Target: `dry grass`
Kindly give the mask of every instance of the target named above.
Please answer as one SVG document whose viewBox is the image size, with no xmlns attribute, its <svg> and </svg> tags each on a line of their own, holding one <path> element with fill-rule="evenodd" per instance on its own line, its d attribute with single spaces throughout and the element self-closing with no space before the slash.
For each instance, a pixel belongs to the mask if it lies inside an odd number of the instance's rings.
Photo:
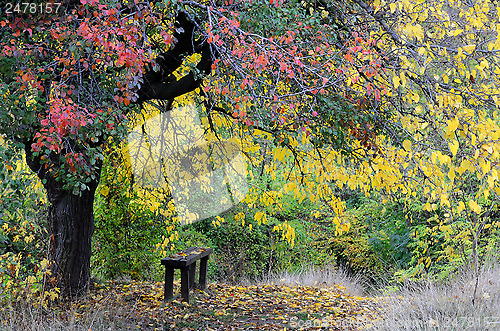
<svg viewBox="0 0 500 331">
<path fill-rule="evenodd" d="M 298 285 L 308 286 L 329 287 L 341 284 L 345 289 L 346 293 L 355 296 L 364 296 L 365 292 L 364 290 L 366 282 L 361 276 L 357 277 L 348 274 L 344 269 L 330 266 L 326 266 L 321 268 L 313 268 L 313 269 L 304 267 L 297 271 L 293 272 L 288 272 L 274 273 L 256 281 L 251 281 L 247 280 L 242 283 L 247 284 L 262 283 L 266 284 L 287 285 L 291 286 Z"/>
<path fill-rule="evenodd" d="M 474 293 L 477 278 L 468 270 L 447 279 L 447 284 L 429 281 L 409 282 L 397 288 L 390 284 L 376 291 L 365 281 L 360 277 L 354 278 L 341 269 L 328 267 L 320 269 L 303 269 L 294 273 L 286 273 L 274 274 L 259 281 L 264 283 L 288 285 L 331 286 L 341 283 L 352 296 L 363 296 L 369 293 L 373 296 L 381 299 L 384 313 L 382 319 L 375 321 L 373 326 L 364 329 L 379 330 L 500 330 L 500 263 L 493 263 L 482 268 L 477 279 L 477 286 L 475 298 Z"/>
<path fill-rule="evenodd" d="M 39 331 L 54 330 L 67 331 L 93 330 L 97 331 L 110 330 L 116 330 L 115 325 L 107 321 L 102 313 L 98 311 L 94 312 L 91 320 L 79 321 L 74 317 L 79 314 L 74 310 L 61 311 L 57 309 L 53 311 L 48 310 L 31 306 L 17 306 L 15 307 L 3 307 L 0 311 L 0 330 L 11 331 L 28 330 Z"/>
<path fill-rule="evenodd" d="M 380 296 L 384 297 L 385 305 L 384 304 L 385 318 L 377 322 L 375 330 L 500 330 L 500 265 L 496 263 L 483 267 L 477 279 L 477 288 L 475 298 L 474 293 L 477 278 L 467 271 L 449 278 L 446 285 L 429 281 L 407 284 L 398 289 L 381 291 Z"/>
</svg>

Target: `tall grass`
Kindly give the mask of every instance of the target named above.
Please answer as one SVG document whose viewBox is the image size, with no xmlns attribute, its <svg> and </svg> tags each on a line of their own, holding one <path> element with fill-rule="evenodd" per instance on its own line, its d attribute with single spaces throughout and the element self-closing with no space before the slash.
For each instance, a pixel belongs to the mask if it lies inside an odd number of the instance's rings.
<svg viewBox="0 0 500 331">
<path fill-rule="evenodd" d="M 500 330 L 500 264 L 495 262 L 482 267 L 477 278 L 472 270 L 464 270 L 441 283 L 429 280 L 407 283 L 398 288 L 389 286 L 379 291 L 379 296 L 383 297 L 384 318 L 376 322 L 374 329 L 379 330 Z"/>
<path fill-rule="evenodd" d="M 500 263 L 496 262 L 482 267 L 477 278 L 472 270 L 464 270 L 451 276 L 444 282 L 439 282 L 430 280 L 408 281 L 401 285 L 388 282 L 378 285 L 378 289 L 374 289 L 373 284 L 367 281 L 361 276 L 354 276 L 339 268 L 328 267 L 311 269 L 305 267 L 296 272 L 289 272 L 275 273 L 259 280 L 260 283 L 288 285 L 325 286 L 344 285 L 347 293 L 353 296 L 368 296 L 378 298 L 381 306 L 382 313 L 380 318 L 373 322 L 371 326 L 364 325 L 362 330 L 413 330 L 500 330 Z M 253 283 L 257 282 L 247 280 L 246 283 Z"/>
<path fill-rule="evenodd" d="M 244 280 L 243 283 L 248 284 L 260 283 L 292 286 L 296 285 L 326 287 L 337 285 L 342 285 L 347 293 L 353 296 L 361 296 L 365 295 L 365 290 L 367 282 L 361 275 L 355 276 L 351 275 L 344 268 L 329 266 L 325 266 L 320 268 L 316 267 L 312 268 L 304 266 L 296 271 L 272 273 L 257 280 Z"/>
<path fill-rule="evenodd" d="M 39 331 L 51 330 L 58 331 L 66 331 L 94 330 L 98 331 L 103 330 L 113 330 L 110 325 L 105 319 L 103 315 L 98 312 L 95 313 L 90 320 L 82 321 L 76 320 L 74 311 L 61 312 L 55 313 L 31 306 L 4 307 L 0 311 L 0 330 L 4 331 L 18 331 L 22 330 Z"/>
</svg>

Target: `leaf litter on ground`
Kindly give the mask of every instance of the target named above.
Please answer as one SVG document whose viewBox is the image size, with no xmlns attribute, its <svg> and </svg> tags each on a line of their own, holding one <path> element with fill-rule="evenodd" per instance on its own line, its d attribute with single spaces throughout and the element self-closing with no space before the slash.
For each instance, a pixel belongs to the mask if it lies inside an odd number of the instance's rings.
<svg viewBox="0 0 500 331">
<path fill-rule="evenodd" d="M 106 326 L 112 329 L 151 330 L 246 330 L 250 329 L 271 330 L 310 329 L 346 330 L 369 330 L 374 321 L 382 317 L 382 299 L 352 296 L 341 285 L 331 286 L 308 286 L 298 285 L 294 286 L 267 284 L 250 285 L 246 286 L 210 283 L 204 291 L 197 289 L 191 292 L 191 304 L 181 301 L 179 294 L 181 282 L 176 280 L 173 300 L 163 302 L 163 283 L 131 282 L 127 284 L 112 282 L 98 284 L 84 297 L 75 302 L 60 303 L 58 308 L 52 307 L 52 312 L 57 311 L 61 320 L 74 324 L 87 325 L 97 325 Z"/>
</svg>

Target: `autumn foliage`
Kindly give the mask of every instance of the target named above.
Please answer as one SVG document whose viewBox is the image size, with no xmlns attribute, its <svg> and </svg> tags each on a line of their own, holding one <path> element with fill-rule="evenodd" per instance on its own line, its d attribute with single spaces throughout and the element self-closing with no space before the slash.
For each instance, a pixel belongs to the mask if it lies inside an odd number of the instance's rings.
<svg viewBox="0 0 500 331">
<path fill-rule="evenodd" d="M 79 294 L 89 283 L 91 244 L 94 227 L 93 205 L 96 193 L 106 202 L 136 201 L 168 230 L 157 247 L 162 255 L 172 248 L 180 213 L 169 200 L 173 194 L 168 187 L 153 196 L 138 186 L 127 160 L 126 135 L 135 128 L 143 129 L 149 119 L 188 105 L 197 112 L 208 145 L 227 140 L 240 148 L 246 159 L 249 181 L 267 180 L 267 184 L 252 185 L 238 208 L 228 218 L 250 231 L 283 213 L 283 202 L 287 197 L 301 204 L 307 201 L 315 205 L 306 217 L 318 219 L 328 214 L 338 236 L 353 231 L 340 192 L 347 189 L 365 195 L 380 194 L 382 205 L 391 201 L 421 204 L 423 212 L 416 221 L 406 212 L 406 228 L 413 227 L 412 268 L 406 278 L 418 277 L 449 264 L 472 267 L 477 273 L 481 262 L 496 249 L 494 235 L 498 230 L 499 158 L 498 93 L 498 6 L 487 0 L 471 2 L 445 0 L 363 1 L 165 1 L 65 0 L 59 7 L 55 1 L 38 2 L 35 10 L 4 6 L 0 12 L 0 94 L 3 108 L 0 114 L 0 132 L 13 147 L 24 149 L 27 165 L 39 177 L 48 197 L 49 283 L 67 295 Z M 275 222 L 271 230 L 292 247 L 296 242 L 295 231 L 288 221 Z M 125 159 L 114 174 L 105 169 L 103 184 L 98 191 L 103 164 L 110 164 L 110 155 Z M 225 219 L 219 215 L 211 220 L 214 228 L 224 226 Z M 116 175 L 132 194 L 127 193 L 111 180 Z M 119 215 L 130 213 L 122 207 Z"/>
</svg>

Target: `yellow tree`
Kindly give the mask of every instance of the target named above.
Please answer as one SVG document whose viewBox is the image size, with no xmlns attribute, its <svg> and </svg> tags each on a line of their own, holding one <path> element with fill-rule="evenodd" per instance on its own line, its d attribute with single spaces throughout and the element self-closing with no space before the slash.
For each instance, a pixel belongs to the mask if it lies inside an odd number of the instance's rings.
<svg viewBox="0 0 500 331">
<path fill-rule="evenodd" d="M 252 165 L 251 177 L 265 173 L 273 179 L 280 177 L 285 184 L 281 188 L 262 191 L 251 187 L 244 201 L 250 206 L 280 208 L 279 197 L 290 193 L 300 202 L 307 198 L 314 202 L 320 201 L 337 216 L 343 213 L 343 203 L 333 195 L 334 186 L 362 189 L 367 195 L 373 190 L 382 190 L 389 195 L 420 199 L 428 212 L 430 226 L 423 228 L 421 236 L 444 237 L 446 244 L 438 256 L 430 254 L 432 242 L 421 241 L 414 254 L 421 271 L 427 269 L 438 259 L 454 260 L 458 256 L 478 267 L 479 245 L 497 224 L 494 220 L 497 193 L 496 144 L 497 64 L 496 25 L 498 21 L 497 8 L 487 1 L 470 5 L 455 1 L 429 1 L 372 2 L 355 1 L 342 8 L 340 3 L 305 3 L 307 11 L 320 23 L 328 23 L 314 44 L 304 31 L 310 29 L 303 19 L 283 28 L 282 18 L 273 18 L 267 6 L 262 7 L 261 24 L 252 22 L 241 12 L 236 29 L 229 28 L 227 24 L 234 24 L 234 13 L 215 13 L 211 7 L 201 3 L 190 3 L 209 18 L 209 38 L 220 56 L 214 65 L 214 72 L 204 82 L 198 101 L 203 113 L 202 118 L 209 142 L 218 141 L 221 132 L 230 132 Z M 338 232 L 348 231 L 349 226 L 341 217 L 335 217 Z M 233 41 L 231 48 L 224 48 L 219 40 L 223 37 Z M 276 24 L 276 32 L 264 30 L 265 24 Z M 261 210 L 254 215 L 259 222 L 267 216 Z M 292 160 L 294 167 L 289 171 L 283 171 L 286 162 Z M 287 229 L 285 237 L 292 243 L 293 231 Z M 331 36 L 330 43 L 322 42 L 323 34 Z M 227 70 L 237 75 L 220 75 Z M 245 32 L 252 25 L 253 33 Z M 318 81 L 325 85 L 316 88 Z"/>
<path fill-rule="evenodd" d="M 366 75 L 366 62 L 372 55 L 359 52 L 354 56 L 350 53 L 344 54 L 348 62 L 345 68 L 350 94 L 363 95 L 375 85 L 381 96 L 379 102 L 372 98 L 370 107 L 375 111 L 383 110 L 392 114 L 393 127 L 386 133 L 376 138 L 376 144 L 382 153 L 371 159 L 359 162 L 356 167 L 339 167 L 336 176 L 339 185 L 347 184 L 366 191 L 381 190 L 387 193 L 421 200 L 428 217 L 427 225 L 415 235 L 430 238 L 421 242 L 414 252 L 419 271 L 427 270 L 441 259 L 455 261 L 459 258 L 477 271 L 484 253 L 493 247 L 491 232 L 498 227 L 498 206 L 500 189 L 498 180 L 499 132 L 497 107 L 499 103 L 499 56 L 500 42 L 498 38 L 499 6 L 491 1 L 405 1 L 376 1 L 372 4 L 356 1 L 366 22 L 362 29 L 365 35 L 370 35 L 376 42 L 370 46 L 384 69 L 372 77 Z M 434 247 L 438 237 L 445 238 L 443 247 Z M 431 255 L 430 250 L 441 251 L 439 255 Z"/>
</svg>

